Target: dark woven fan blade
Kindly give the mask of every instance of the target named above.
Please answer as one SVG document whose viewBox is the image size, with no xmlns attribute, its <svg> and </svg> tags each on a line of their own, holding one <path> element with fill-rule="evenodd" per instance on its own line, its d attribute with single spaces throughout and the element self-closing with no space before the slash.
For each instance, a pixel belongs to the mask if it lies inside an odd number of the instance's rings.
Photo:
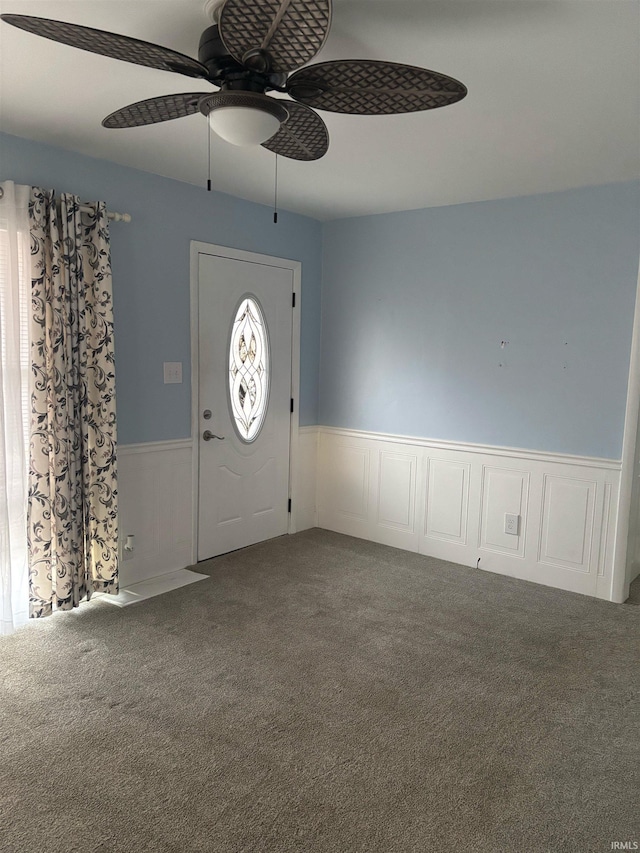
<svg viewBox="0 0 640 853">
<path fill-rule="evenodd" d="M 307 161 L 319 159 L 328 151 L 329 137 L 326 126 L 320 116 L 307 107 L 299 104 L 282 101 L 277 101 L 284 105 L 290 117 L 281 124 L 280 130 L 270 139 L 261 145 L 277 154 L 292 159 Z"/>
<path fill-rule="evenodd" d="M 46 38 L 91 52 L 132 63 L 179 73 L 192 77 L 208 77 L 208 72 L 204 65 L 189 57 L 164 47 L 125 36 L 69 23 L 36 17 L 8 14 L 2 14 L 2 20 L 16 27 Z"/>
<path fill-rule="evenodd" d="M 465 97 L 467 90 L 463 84 L 448 76 L 422 68 L 389 62 L 369 60 L 340 60 L 312 65 L 300 70 L 290 77 L 287 83 L 287 89 L 292 98 L 314 108 L 343 113 L 368 115 L 391 114 L 432 109 L 454 103 Z"/>
<path fill-rule="evenodd" d="M 241 62 L 249 51 L 261 50 L 269 52 L 272 72 L 290 72 L 310 61 L 323 46 L 330 28 L 332 7 L 331 0 L 226 0 L 220 14 L 219 31 L 226 48 L 235 59 Z"/>
<path fill-rule="evenodd" d="M 107 128 L 127 128 L 152 124 L 187 116 L 199 112 L 199 99 L 212 93 L 189 93 L 168 95 L 137 102 L 124 107 L 112 113 L 103 120 L 102 125 Z"/>
</svg>

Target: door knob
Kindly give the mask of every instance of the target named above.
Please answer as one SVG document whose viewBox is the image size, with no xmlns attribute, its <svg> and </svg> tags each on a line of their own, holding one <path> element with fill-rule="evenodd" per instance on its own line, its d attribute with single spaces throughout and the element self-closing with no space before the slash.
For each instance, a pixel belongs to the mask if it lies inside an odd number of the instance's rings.
<svg viewBox="0 0 640 853">
<path fill-rule="evenodd" d="M 213 434 L 210 430 L 205 430 L 202 437 L 205 441 L 209 441 L 213 439 L 224 440 L 224 437 Z"/>
</svg>

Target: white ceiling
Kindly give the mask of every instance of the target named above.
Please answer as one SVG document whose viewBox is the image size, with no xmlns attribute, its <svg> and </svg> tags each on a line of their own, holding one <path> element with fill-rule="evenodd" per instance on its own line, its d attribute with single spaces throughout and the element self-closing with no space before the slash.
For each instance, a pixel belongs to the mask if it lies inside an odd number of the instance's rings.
<svg viewBox="0 0 640 853">
<path fill-rule="evenodd" d="M 631 0 L 334 0 L 333 26 L 328 41 L 317 59 L 368 58 L 425 66 L 465 82 L 470 94 L 458 104 L 432 111 L 396 116 L 362 117 L 323 113 L 331 138 L 329 153 L 319 161 L 307 164 L 279 158 L 279 207 L 325 219 L 522 195 L 634 179 L 640 174 L 640 1 Z M 100 125 L 103 116 L 131 102 L 168 93 L 210 90 L 208 83 L 87 53 L 0 24 L 1 130 L 202 186 L 206 184 L 207 124 L 200 114 L 154 126 L 108 131 Z M 196 57 L 199 36 L 208 23 L 201 0 L 2 0 L 0 10 L 65 20 L 154 42 Z M 214 146 L 214 189 L 269 205 L 273 197 L 274 156 L 263 149 L 240 149 L 217 140 Z"/>
</svg>

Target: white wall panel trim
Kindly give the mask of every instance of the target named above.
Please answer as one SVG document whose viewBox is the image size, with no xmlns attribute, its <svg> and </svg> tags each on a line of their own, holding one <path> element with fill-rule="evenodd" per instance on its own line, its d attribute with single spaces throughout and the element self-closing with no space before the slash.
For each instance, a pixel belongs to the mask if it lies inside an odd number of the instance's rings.
<svg viewBox="0 0 640 853">
<path fill-rule="evenodd" d="M 318 526 L 470 566 L 502 574 L 615 601 L 611 585 L 620 480 L 619 461 L 471 445 L 316 426 L 300 427 L 300 463 L 298 475 L 298 505 L 293 507 L 297 530 Z M 120 446 L 122 505 L 136 508 L 149 498 L 152 468 L 173 472 L 172 481 L 185 479 L 178 489 L 191 513 L 191 479 L 186 461 L 193 447 L 190 438 L 173 441 Z M 521 525 L 515 548 L 484 548 L 486 491 L 482 486 L 488 470 L 499 470 L 522 481 Z M 189 543 L 180 533 L 176 542 L 154 545 L 149 553 L 123 563 L 126 575 L 134 568 L 156 574 L 158 555 L 172 556 L 163 572 L 189 565 Z M 490 510 L 495 539 L 503 513 L 518 510 L 509 503 L 498 480 Z M 153 535 L 162 530 L 162 506 L 157 504 L 146 524 Z M 341 465 L 345 452 L 353 464 L 347 472 Z M 403 518 L 393 516 L 395 500 Z M 121 525 L 122 534 L 134 521 Z M 549 507 L 549 484 L 553 498 Z M 345 505 L 354 500 L 359 506 Z"/>
<path fill-rule="evenodd" d="M 192 563 L 192 490 L 191 469 L 192 441 L 189 439 L 120 446 L 118 455 L 119 525 L 121 547 L 120 552 L 121 585 L 125 587 L 140 581 L 184 568 Z M 123 547 L 127 535 L 134 536 L 134 550 L 128 553 Z"/>
<path fill-rule="evenodd" d="M 529 472 L 510 468 L 482 465 L 482 487 L 480 526 L 477 548 L 524 559 L 525 541 L 527 529 L 530 476 Z M 506 534 L 504 528 L 504 517 L 507 512 L 519 516 L 518 534 Z"/>
<path fill-rule="evenodd" d="M 317 525 L 321 527 L 484 570 L 610 600 L 620 476 L 620 462 L 590 458 L 402 437 L 320 426 L 317 430 Z M 506 513 L 519 516 L 516 534 L 506 532 Z"/>
<path fill-rule="evenodd" d="M 415 527 L 415 491 L 417 458 L 415 454 L 400 453 L 396 451 L 381 450 L 378 459 L 379 464 L 377 488 L 377 524 L 395 530 L 408 533 L 414 533 Z M 397 501 L 398 495 L 402 495 L 402 501 Z"/>
<path fill-rule="evenodd" d="M 425 487 L 426 493 L 426 509 L 424 515 L 424 535 L 429 537 L 463 545 L 467 545 L 467 528 L 469 493 L 470 463 L 441 459 L 426 459 L 427 470 Z M 438 499 L 444 490 L 447 497 L 446 501 Z"/>
<path fill-rule="evenodd" d="M 298 459 L 297 472 L 295 476 L 295 487 L 292 491 L 292 523 L 290 533 L 297 532 L 317 526 L 317 468 L 318 446 L 318 430 L 316 426 L 306 426 L 298 429 Z"/>
<path fill-rule="evenodd" d="M 592 543 L 594 524 L 595 498 L 598 483 L 545 473 L 543 477 L 542 526 L 539 554 L 539 562 L 573 571 L 590 572 Z"/>
<path fill-rule="evenodd" d="M 531 460 L 584 467 L 592 467 L 617 471 L 621 470 L 621 461 L 612 459 L 555 453 L 549 453 L 524 449 L 476 444 L 383 433 L 377 433 L 324 426 L 315 427 L 322 434 L 339 435 L 367 440 L 382 441 L 389 443 L 396 443 L 413 447 L 422 447 L 511 458 Z"/>
<path fill-rule="evenodd" d="M 611 511 L 612 493 L 612 487 L 610 483 L 606 483 L 605 486 L 601 524 L 601 528 L 603 532 L 601 540 L 598 558 L 598 579 L 604 578 L 608 550 L 610 527 L 608 520 Z"/>
</svg>

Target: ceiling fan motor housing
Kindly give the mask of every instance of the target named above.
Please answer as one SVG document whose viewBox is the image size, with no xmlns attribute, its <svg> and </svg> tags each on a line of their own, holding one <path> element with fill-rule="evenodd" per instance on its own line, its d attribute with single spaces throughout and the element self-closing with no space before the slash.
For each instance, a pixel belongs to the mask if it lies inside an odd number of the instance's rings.
<svg viewBox="0 0 640 853">
<path fill-rule="evenodd" d="M 218 24 L 214 24 L 203 32 L 199 42 L 198 59 L 207 69 L 210 81 L 226 90 L 258 92 L 263 93 L 271 89 L 281 89 L 286 81 L 286 74 L 269 72 L 270 63 L 267 51 L 257 50 L 251 51 L 253 62 L 242 64 L 235 60 L 228 52 L 220 36 Z"/>
<path fill-rule="evenodd" d="M 212 25 L 203 32 L 200 38 L 198 50 L 198 59 L 207 69 L 210 75 L 210 79 L 215 79 L 223 76 L 226 71 L 242 71 L 242 66 L 227 51 L 221 39 L 217 25 Z"/>
</svg>

